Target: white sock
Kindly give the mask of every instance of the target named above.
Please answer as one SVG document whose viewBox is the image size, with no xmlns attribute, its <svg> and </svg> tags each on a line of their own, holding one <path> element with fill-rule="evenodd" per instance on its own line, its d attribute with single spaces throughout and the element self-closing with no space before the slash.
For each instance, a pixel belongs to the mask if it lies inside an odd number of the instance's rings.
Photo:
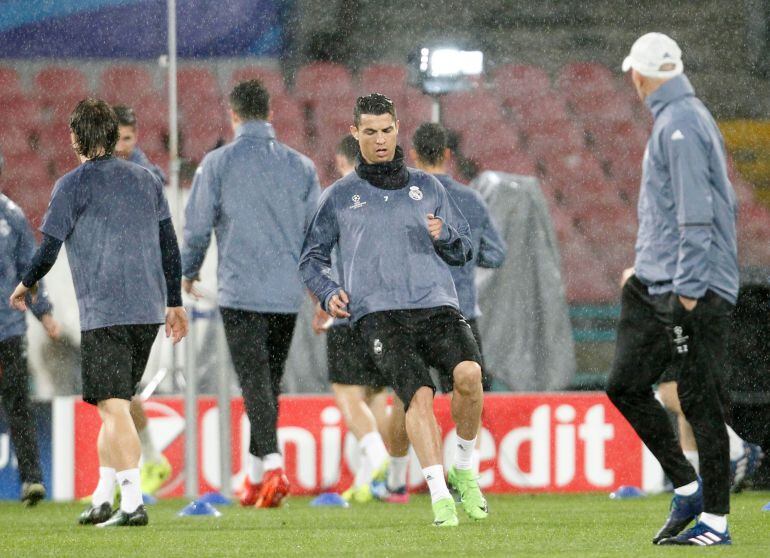
<svg viewBox="0 0 770 558">
<path fill-rule="evenodd" d="M 683 450 L 684 456 L 690 463 L 693 467 L 698 474 L 699 472 L 699 452 L 696 450 Z"/>
<path fill-rule="evenodd" d="M 727 515 L 719 515 L 707 513 L 703 512 L 699 517 L 699 521 L 704 523 L 716 531 L 720 533 L 725 533 L 727 530 Z"/>
<path fill-rule="evenodd" d="M 472 454 L 472 463 L 471 468 L 478 477 L 480 470 L 480 451 L 478 448 L 474 448 Z"/>
<path fill-rule="evenodd" d="M 406 486 L 409 461 L 408 453 L 407 455 L 400 457 L 391 457 L 388 471 L 387 488 L 390 490 L 394 490 Z"/>
<path fill-rule="evenodd" d="M 158 463 L 162 461 L 162 455 L 156 448 L 149 431 L 149 428 L 145 427 L 144 429 L 138 431 L 141 447 L 142 456 L 145 463 L 150 462 Z"/>
<path fill-rule="evenodd" d="M 116 473 L 117 481 L 121 489 L 121 502 L 120 506 L 121 510 L 127 513 L 134 512 L 143 502 L 140 484 L 140 473 L 139 468 L 133 468 L 122 471 Z"/>
<path fill-rule="evenodd" d="M 369 466 L 372 475 L 385 464 L 388 458 L 388 453 L 381 436 L 379 432 L 375 431 L 363 436 L 359 442 L 359 445 L 365 458 L 369 462 Z"/>
<path fill-rule="evenodd" d="M 740 459 L 745 454 L 744 441 L 729 425 L 726 425 L 729 441 L 729 447 L 730 459 L 733 461 Z"/>
<path fill-rule="evenodd" d="M 116 472 L 114 468 L 106 467 L 99 467 L 99 480 L 97 486 L 92 495 L 92 506 L 96 507 L 100 506 L 104 503 L 108 503 L 112 505 L 114 499 L 116 487 Z"/>
<path fill-rule="evenodd" d="M 692 495 L 696 493 L 698 488 L 698 484 L 697 480 L 689 483 L 680 487 L 674 489 L 675 494 L 682 496 L 688 496 Z"/>
<path fill-rule="evenodd" d="M 356 447 L 358 454 L 358 468 L 355 475 L 353 486 L 357 487 L 367 485 L 371 482 L 373 473 L 370 461 L 367 457 L 365 450 L 360 441 L 359 440 Z"/>
<path fill-rule="evenodd" d="M 263 457 L 264 471 L 266 472 L 278 469 L 282 469 L 284 467 L 283 456 L 279 453 L 271 453 Z"/>
<path fill-rule="evenodd" d="M 427 483 L 431 496 L 432 504 L 442 499 L 451 498 L 444 476 L 444 470 L 442 465 L 434 465 L 422 469 L 422 472 Z"/>
<path fill-rule="evenodd" d="M 455 461 L 454 465 L 456 469 L 465 470 L 469 470 L 472 468 L 473 456 L 473 452 L 475 448 L 476 440 L 475 436 L 472 440 L 466 440 L 457 436 L 456 440 L 455 455 Z"/>
<path fill-rule="evenodd" d="M 251 454 L 248 455 L 249 459 L 247 471 L 248 479 L 251 484 L 257 484 L 261 483 L 263 478 L 264 472 L 264 467 L 262 459 Z"/>
</svg>

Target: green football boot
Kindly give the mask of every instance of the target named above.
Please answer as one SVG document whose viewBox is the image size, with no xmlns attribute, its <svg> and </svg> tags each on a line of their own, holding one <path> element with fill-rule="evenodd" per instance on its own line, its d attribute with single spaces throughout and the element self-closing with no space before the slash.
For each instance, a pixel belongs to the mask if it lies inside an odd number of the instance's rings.
<svg viewBox="0 0 770 558">
<path fill-rule="evenodd" d="M 444 498 L 432 504 L 432 508 L 434 513 L 434 517 L 433 526 L 438 527 L 455 527 L 459 525 L 459 520 L 457 514 L 454 500 L 451 498 Z"/>
<path fill-rule="evenodd" d="M 454 466 L 449 469 L 448 476 L 448 485 L 459 494 L 462 506 L 468 516 L 474 520 L 482 520 L 488 518 L 488 505 L 479 488 L 477 475 L 471 470 L 464 470 L 456 469 Z"/>
</svg>

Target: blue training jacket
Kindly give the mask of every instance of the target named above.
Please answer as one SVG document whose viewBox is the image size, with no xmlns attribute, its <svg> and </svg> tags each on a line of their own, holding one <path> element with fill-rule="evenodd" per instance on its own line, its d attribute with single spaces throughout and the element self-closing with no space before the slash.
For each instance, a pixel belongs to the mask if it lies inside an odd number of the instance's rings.
<svg viewBox="0 0 770 558">
<path fill-rule="evenodd" d="M 473 252 L 475 257 L 462 266 L 452 266 L 450 269 L 458 295 L 461 313 L 468 319 L 477 319 L 481 314 L 477 301 L 477 291 L 475 283 L 476 266 L 487 268 L 500 268 L 505 261 L 506 245 L 494 223 L 486 204 L 478 192 L 456 181 L 446 174 L 438 174 L 434 176 L 441 182 L 468 222 L 473 246 Z"/>
<path fill-rule="evenodd" d="M 299 266 L 305 285 L 316 295 L 326 311 L 329 298 L 342 287 L 332 279 L 331 252 L 338 244 L 344 289 L 350 297 L 349 311 L 353 322 L 372 312 L 392 310 L 433 308 L 443 306 L 460 308 L 455 287 L 448 265 L 463 265 L 472 258 L 473 252 L 468 223 L 439 181 L 429 174 L 410 168 L 408 184 L 398 189 L 377 188 L 353 172 L 337 181 L 322 194 L 318 209 L 307 232 Z M 441 238 L 434 242 L 427 229 L 427 214 L 433 214 L 444 221 Z"/>
<path fill-rule="evenodd" d="M 30 265 L 35 249 L 35 242 L 32 230 L 22 210 L 12 201 L 4 195 L 0 193 L 0 341 L 25 335 L 26 331 L 25 314 L 10 307 L 8 300 Z M 52 310 L 43 281 L 38 284 L 38 296 L 36 302 L 28 307 L 38 319 Z"/>
<path fill-rule="evenodd" d="M 672 291 L 679 295 L 696 299 L 701 297 L 710 289 L 735 304 L 739 285 L 736 233 L 736 197 L 728 177 L 724 143 L 720 132 L 710 112 L 696 96 L 687 76 L 680 75 L 666 82 L 645 100 L 656 120 L 645 152 L 638 210 L 639 226 L 636 247 L 635 275 L 656 294 Z"/>
<path fill-rule="evenodd" d="M 212 231 L 216 232 L 218 255 L 218 280 L 219 306 L 265 313 L 298 313 L 304 294 L 297 268 L 306 226 L 317 206 L 320 187 L 315 167 L 310 159 L 276 140 L 273 127 L 265 121 L 248 121 L 240 126 L 233 142 L 209 153 L 197 169 L 185 214 L 184 245 L 182 252 L 183 276 L 196 279 L 208 248 Z"/>
</svg>

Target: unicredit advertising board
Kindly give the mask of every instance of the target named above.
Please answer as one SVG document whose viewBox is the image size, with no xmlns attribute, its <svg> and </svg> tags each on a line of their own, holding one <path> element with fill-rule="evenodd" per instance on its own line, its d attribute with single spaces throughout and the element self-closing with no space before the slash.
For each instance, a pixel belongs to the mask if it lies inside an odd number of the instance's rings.
<svg viewBox="0 0 770 558">
<path fill-rule="evenodd" d="M 621 485 L 632 485 L 654 490 L 661 482 L 660 468 L 628 424 L 603 394 L 581 393 L 577 394 L 494 394 L 486 396 L 481 437 L 481 485 L 489 492 L 560 492 L 609 491 Z M 327 396 L 287 396 L 280 399 L 279 440 L 294 494 L 306 494 L 343 490 L 349 486 L 357 466 L 352 435 L 347 432 L 332 398 Z M 99 474 L 95 443 L 100 422 L 95 408 L 75 398 L 59 398 L 53 404 L 54 444 L 54 498 L 62 500 L 82 497 L 91 493 Z M 184 403 L 181 397 L 151 399 L 146 405 L 152 437 L 173 466 L 172 478 L 158 495 L 166 497 L 184 496 Z M 199 404 L 199 489 L 202 493 L 220 489 L 219 467 L 218 412 L 215 399 L 202 397 Z M 247 456 L 249 424 L 243 409 L 242 399 L 233 399 L 231 417 L 233 475 L 230 480 L 234 488 L 243 478 Z M 445 464 L 451 463 L 454 447 L 448 398 L 436 397 L 435 408 L 445 441 Z M 408 478 L 413 489 L 424 483 L 416 458 L 413 453 Z"/>
</svg>

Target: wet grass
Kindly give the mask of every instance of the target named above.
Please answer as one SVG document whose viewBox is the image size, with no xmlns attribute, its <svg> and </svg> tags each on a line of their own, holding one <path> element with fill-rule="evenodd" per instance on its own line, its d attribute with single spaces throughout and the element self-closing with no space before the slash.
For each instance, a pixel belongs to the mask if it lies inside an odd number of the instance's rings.
<svg viewBox="0 0 770 558">
<path fill-rule="evenodd" d="M 413 497 L 409 505 L 368 504 L 348 509 L 309 507 L 309 498 L 291 498 L 285 507 L 275 510 L 244 509 L 234 506 L 221 506 L 222 516 L 179 518 L 176 514 L 186 502 L 166 501 L 150 507 L 150 525 L 146 528 L 123 528 L 108 530 L 77 526 L 75 520 L 83 505 L 44 503 L 30 510 L 15 503 L 0 503 L 0 557 L 54 556 L 59 557 L 130 557 L 287 556 L 569 556 L 573 557 L 688 556 L 698 554 L 762 557 L 770 555 L 770 512 L 761 511 L 762 506 L 770 501 L 770 492 L 749 492 L 733 497 L 730 524 L 735 545 L 719 549 L 655 547 L 649 541 L 667 513 L 668 496 L 611 502 L 606 495 L 540 495 L 490 496 L 491 515 L 486 522 L 473 523 L 460 512 L 461 525 L 454 529 L 433 529 L 429 501 L 426 496 Z"/>
</svg>

